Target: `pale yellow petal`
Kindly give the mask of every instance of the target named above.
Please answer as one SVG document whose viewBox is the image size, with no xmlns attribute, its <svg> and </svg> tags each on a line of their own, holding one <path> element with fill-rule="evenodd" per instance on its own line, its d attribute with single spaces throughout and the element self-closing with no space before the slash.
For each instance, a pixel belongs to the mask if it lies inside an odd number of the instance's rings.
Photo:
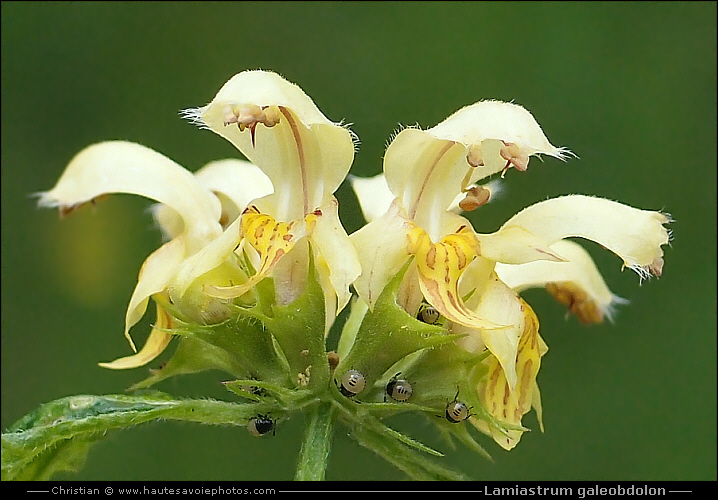
<svg viewBox="0 0 718 500">
<path fill-rule="evenodd" d="M 581 195 L 571 195 L 547 200 L 533 205 L 520 212 L 507 221 L 499 232 L 520 227 L 549 245 L 568 237 L 581 237 L 597 242 L 623 259 L 624 265 L 634 270 L 643 278 L 651 274 L 660 275 L 662 271 L 663 259 L 663 251 L 661 246 L 669 242 L 669 231 L 663 226 L 671 221 L 669 216 L 660 212 L 641 210 L 609 200 Z"/>
<path fill-rule="evenodd" d="M 413 226 L 408 234 L 408 252 L 415 256 L 415 262 L 417 266 L 420 289 L 426 301 L 434 307 L 448 320 L 473 328 L 484 329 L 503 328 L 504 325 L 494 323 L 475 313 L 466 306 L 459 292 L 459 282 L 465 270 L 479 254 L 479 248 L 472 230 L 465 225 L 455 233 L 449 234 L 436 243 L 432 242 L 427 233 L 421 227 Z"/>
<path fill-rule="evenodd" d="M 485 100 L 465 107 L 457 111 L 442 122 L 429 130 L 431 134 L 438 138 L 460 142 L 466 144 L 475 144 L 487 139 L 496 139 L 506 142 L 519 144 L 533 154 L 545 154 L 561 158 L 566 154 L 565 150 L 552 146 L 531 113 L 521 106 L 513 103 L 490 100 Z"/>
<path fill-rule="evenodd" d="M 280 258 L 272 269 L 266 271 L 267 276 L 270 272 L 274 286 L 275 298 L 278 305 L 288 305 L 295 301 L 305 290 L 309 274 L 310 250 L 308 238 L 299 238 L 285 255 Z M 328 270 L 323 266 L 317 266 L 319 273 L 318 279 L 324 290 L 328 290 L 325 286 L 330 287 L 328 280 Z M 261 270 L 262 255 L 258 255 L 257 268 Z M 332 296 L 333 307 L 336 307 L 336 300 Z M 328 309 L 325 309 L 326 317 L 334 319 L 328 315 Z M 325 296 L 325 307 L 328 301 Z"/>
<path fill-rule="evenodd" d="M 130 336 L 129 331 L 145 314 L 149 299 L 154 294 L 161 292 L 168 286 L 185 256 L 185 247 L 184 236 L 179 236 L 163 245 L 152 253 L 144 262 L 139 273 L 138 281 L 130 300 L 125 319 L 125 335 L 136 353 L 136 348 Z"/>
<path fill-rule="evenodd" d="M 328 336 L 331 329 L 339 312 L 337 308 L 337 295 L 330 278 L 331 273 L 327 262 L 314 251 L 314 264 L 317 276 L 317 280 L 323 291 L 324 300 L 325 326 L 324 330 L 325 336 Z"/>
<path fill-rule="evenodd" d="M 530 155 L 545 154 L 562 159 L 571 153 L 564 149 L 551 145 L 533 116 L 522 107 L 515 104 L 496 101 L 482 101 L 461 109 L 436 126 L 425 131 L 414 128 L 406 128 L 398 133 L 387 149 L 384 162 L 384 170 L 389 187 L 394 196 L 400 197 L 408 215 L 423 227 L 430 216 L 450 207 L 455 198 L 469 186 L 484 178 L 513 166 L 520 170 L 526 170 Z M 440 236 L 430 231 L 431 238 L 435 240 Z"/>
<path fill-rule="evenodd" d="M 157 224 L 162 233 L 164 240 L 167 241 L 172 239 L 184 232 L 185 226 L 181 216 L 175 210 L 168 206 L 160 203 L 152 205 L 150 208 L 153 218 Z"/>
<path fill-rule="evenodd" d="M 456 196 L 462 190 L 462 183 L 469 168 L 465 158 L 465 147 L 453 141 L 437 139 L 425 131 L 410 128 L 400 131 L 388 147 L 384 159 L 384 171 L 390 191 L 399 198 L 409 218 L 427 231 L 432 239 L 436 241 L 444 236 L 432 227 L 437 214 L 447 210 Z"/>
<path fill-rule="evenodd" d="M 379 174 L 375 176 L 367 178 L 350 175 L 348 178 L 356 195 L 359 202 L 362 213 L 366 221 L 370 222 L 380 217 L 386 213 L 395 197 L 388 187 L 384 174 Z"/>
<path fill-rule="evenodd" d="M 513 166 L 519 170 L 527 170 L 530 155 L 546 154 L 562 160 L 573 153 L 563 148 L 556 148 L 550 143 L 534 118 L 526 109 L 516 104 L 497 101 L 482 101 L 461 109 L 427 132 L 440 139 L 458 141 L 466 146 L 466 162 L 473 167 L 469 179 L 472 183 Z"/>
<path fill-rule="evenodd" d="M 308 95 L 298 86 L 288 81 L 274 72 L 258 70 L 249 70 L 236 74 L 223 85 L 210 104 L 202 108 L 202 117 L 206 125 L 211 127 L 213 123 L 224 126 L 227 111 L 219 106 L 251 104 L 264 108 L 271 106 L 281 106 L 292 108 L 306 124 L 333 124 L 330 120 L 324 116 Z M 215 122 L 213 118 L 215 113 L 219 113 L 219 121 Z"/>
<path fill-rule="evenodd" d="M 482 256 L 495 261 L 512 264 L 518 264 L 540 260 L 559 262 L 564 261 L 563 257 L 550 248 L 550 244 L 520 226 L 505 226 L 498 231 L 490 234 L 477 234 L 477 239 L 480 244 Z"/>
<path fill-rule="evenodd" d="M 171 295 L 176 299 L 181 298 L 194 281 L 201 276 L 222 264 L 233 252 L 240 242 L 241 238 L 240 234 L 241 222 L 241 218 L 237 218 L 222 234 L 213 241 L 205 246 L 198 252 L 186 259 L 179 268 L 172 282 L 172 286 Z"/>
<path fill-rule="evenodd" d="M 345 231 L 339 219 L 338 210 L 338 202 L 333 196 L 330 202 L 320 208 L 321 216 L 317 218 L 315 226 L 310 238 L 317 260 L 325 262 L 329 272 L 328 277 L 333 290 L 325 290 L 325 295 L 336 295 L 336 304 L 335 308 L 338 313 L 345 307 L 351 297 L 349 287 L 361 273 L 361 266 L 357 252 Z"/>
<path fill-rule="evenodd" d="M 493 274 L 485 285 L 476 307 L 473 311 L 476 316 L 483 318 L 485 322 L 506 326 L 501 329 L 484 329 L 452 327 L 453 333 L 468 333 L 467 337 L 458 341 L 471 351 L 477 347 L 476 336 L 482 340 L 478 345 L 482 344 L 488 348 L 496 358 L 503 371 L 510 390 L 513 390 L 517 383 L 516 358 L 519 341 L 525 325 L 525 310 L 521 300 L 516 293 L 509 288 Z"/>
<path fill-rule="evenodd" d="M 543 428 L 542 421 L 540 396 L 536 382 L 536 378 L 540 368 L 541 358 L 548 349 L 538 333 L 538 320 L 529 305 L 521 301 L 524 318 L 515 356 L 516 384 L 511 386 L 506 373 L 496 358 L 490 358 L 487 380 L 478 387 L 485 407 L 493 417 L 500 421 L 513 426 L 521 426 L 522 417 L 534 406 L 537 410 L 541 428 Z M 507 450 L 513 449 L 519 441 L 524 431 L 519 430 L 501 430 L 484 425 L 481 430 L 488 430 L 497 443 Z"/>
<path fill-rule="evenodd" d="M 501 280 L 518 293 L 528 288 L 545 287 L 550 291 L 554 290 L 565 292 L 570 310 L 586 323 L 600 322 L 607 316 L 610 320 L 614 305 L 626 302 L 611 292 L 602 277 L 589 253 L 577 243 L 567 240 L 560 240 L 549 247 L 565 258 L 565 262 L 538 261 L 517 265 L 496 263 L 496 271 Z"/>
<path fill-rule="evenodd" d="M 74 157 L 53 189 L 40 194 L 39 205 L 45 207 L 60 207 L 64 212 L 108 193 L 126 193 L 144 196 L 169 206 L 181 216 L 189 236 L 187 242 L 193 251 L 219 234 L 222 229 L 218 222 L 220 214 L 220 203 L 212 193 L 197 182 L 191 173 L 160 153 L 141 145 L 123 141 L 110 141 L 88 146 Z"/>
<path fill-rule="evenodd" d="M 256 272 L 244 283 L 231 286 L 207 286 L 204 291 L 212 297 L 223 298 L 232 298 L 239 297 L 247 292 L 261 280 L 268 276 L 277 265 L 292 249 L 298 240 L 311 233 L 316 224 L 316 220 L 321 214 L 309 214 L 306 219 L 299 220 L 288 223 L 276 221 L 273 217 L 259 212 L 255 206 L 250 206 L 243 214 L 231 227 L 234 233 L 238 221 L 242 238 L 257 251 L 260 257 L 260 264 Z M 222 248 L 225 253 L 229 246 L 223 244 Z M 239 244 L 239 237 L 234 241 Z M 222 257 L 218 252 L 217 256 Z"/>
<path fill-rule="evenodd" d="M 299 219 L 325 203 L 346 177 L 354 156 L 354 144 L 352 135 L 348 129 L 327 119 L 300 88 L 274 73 L 262 71 L 246 71 L 236 75 L 223 86 L 210 104 L 202 108 L 185 111 L 186 116 L 230 141 L 254 164 L 258 166 L 271 180 L 278 205 L 272 214 L 280 220 L 287 221 Z"/>
<path fill-rule="evenodd" d="M 213 192 L 218 198 L 221 204 L 222 212 L 219 221 L 225 227 L 232 223 L 253 200 L 269 195 L 274 191 L 270 180 L 258 167 L 244 160 L 232 159 L 225 159 L 211 162 L 199 169 L 194 175 L 198 183 Z M 152 208 L 153 217 L 160 227 L 166 239 L 170 239 L 181 233 L 184 229 L 184 224 L 180 215 L 167 205 L 155 204 Z"/>
<path fill-rule="evenodd" d="M 408 220 L 397 202 L 391 205 L 389 210 L 382 216 L 367 224 L 349 236 L 350 241 L 356 249 L 361 267 L 361 273 L 354 283 L 354 287 L 358 294 L 368 306 L 372 309 L 385 287 L 398 272 L 410 257 L 407 248 L 407 236 L 409 231 Z"/>
<path fill-rule="evenodd" d="M 539 387 L 537 382 L 534 385 L 533 395 L 531 400 L 532 406 L 536 413 L 536 416 L 541 432 L 544 432 L 543 414 L 542 407 L 541 397 Z"/>
<path fill-rule="evenodd" d="M 99 366 L 111 369 L 126 369 L 138 367 L 146 364 L 154 359 L 161 354 L 170 342 L 172 335 L 167 331 L 171 326 L 172 321 L 168 313 L 163 310 L 158 304 L 157 306 L 157 319 L 153 328 L 146 342 L 141 351 L 133 355 L 117 359 L 111 362 L 99 363 Z"/>
<path fill-rule="evenodd" d="M 240 214 L 254 200 L 268 195 L 273 192 L 273 187 L 269 178 L 255 165 L 247 161 L 235 159 L 224 159 L 208 163 L 195 173 L 195 177 L 199 183 L 213 192 L 222 194 L 232 201 Z"/>
<path fill-rule="evenodd" d="M 479 255 L 466 269 L 463 274 L 460 283 L 460 295 L 466 298 L 465 303 L 470 309 L 475 310 L 487 287 L 495 277 L 493 274 L 496 263 Z"/>
</svg>

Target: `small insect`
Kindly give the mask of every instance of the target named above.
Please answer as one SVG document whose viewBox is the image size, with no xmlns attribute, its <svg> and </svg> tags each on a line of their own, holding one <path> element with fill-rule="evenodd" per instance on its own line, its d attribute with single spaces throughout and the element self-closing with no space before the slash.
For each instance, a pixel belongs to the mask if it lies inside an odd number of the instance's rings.
<svg viewBox="0 0 718 500">
<path fill-rule="evenodd" d="M 271 431 L 274 436 L 275 430 L 275 421 L 270 418 L 266 415 L 260 415 L 249 420 L 248 425 L 248 429 L 251 434 L 255 436 L 259 437 L 266 434 Z"/>
<path fill-rule="evenodd" d="M 458 394 L 458 390 L 452 402 L 447 403 L 445 411 L 445 417 L 449 422 L 454 423 L 458 423 L 469 418 L 471 416 L 470 412 L 470 408 L 464 403 L 457 400 Z"/>
<path fill-rule="evenodd" d="M 401 374 L 398 373 L 392 377 L 387 384 L 386 389 L 386 394 L 395 400 L 401 402 L 406 401 L 413 395 L 413 389 L 410 383 L 405 379 L 397 378 Z"/>
<path fill-rule="evenodd" d="M 366 383 L 364 375 L 356 369 L 351 369 L 344 373 L 341 380 L 340 391 L 345 397 L 354 397 L 364 390 Z"/>
<path fill-rule="evenodd" d="M 419 310 L 416 318 L 425 323 L 433 325 L 439 322 L 441 316 L 438 310 L 432 306 L 427 304 L 422 304 Z"/>
</svg>

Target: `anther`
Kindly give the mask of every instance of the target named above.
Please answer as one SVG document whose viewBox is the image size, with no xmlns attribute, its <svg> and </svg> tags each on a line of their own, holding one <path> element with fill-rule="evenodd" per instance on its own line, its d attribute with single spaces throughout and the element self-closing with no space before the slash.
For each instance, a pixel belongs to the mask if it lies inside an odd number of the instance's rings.
<svg viewBox="0 0 718 500">
<path fill-rule="evenodd" d="M 484 165 L 483 158 L 482 149 L 480 144 L 472 144 L 468 149 L 466 159 L 469 165 L 473 167 L 478 167 Z"/>
<path fill-rule="evenodd" d="M 258 105 L 252 104 L 244 104 L 239 107 L 238 111 L 237 122 L 241 132 L 247 127 L 253 127 L 259 121 L 258 119 L 262 113 L 261 109 Z"/>
<path fill-rule="evenodd" d="M 225 126 L 232 124 L 237 123 L 238 118 L 231 106 L 226 106 L 223 110 L 223 122 Z"/>
<path fill-rule="evenodd" d="M 662 269 L 664 264 L 664 260 L 662 257 L 658 257 L 649 265 L 648 266 L 648 270 L 657 277 L 660 277 L 662 274 Z"/>
<path fill-rule="evenodd" d="M 459 207 L 465 211 L 472 211 L 488 202 L 490 198 L 491 194 L 490 190 L 481 186 L 473 186 L 467 190 L 465 198 L 459 202 Z"/>
<path fill-rule="evenodd" d="M 508 161 L 504 169 L 504 173 L 512 164 L 518 171 L 526 171 L 528 166 L 529 159 L 528 155 L 522 153 L 518 145 L 514 143 L 506 142 L 501 141 L 504 143 L 504 147 L 501 148 L 500 153 L 501 157 Z"/>
<path fill-rule="evenodd" d="M 273 107 L 264 107 L 262 115 L 259 117 L 259 121 L 268 127 L 272 127 L 280 122 L 281 113 L 277 107 L 271 106 Z"/>
</svg>

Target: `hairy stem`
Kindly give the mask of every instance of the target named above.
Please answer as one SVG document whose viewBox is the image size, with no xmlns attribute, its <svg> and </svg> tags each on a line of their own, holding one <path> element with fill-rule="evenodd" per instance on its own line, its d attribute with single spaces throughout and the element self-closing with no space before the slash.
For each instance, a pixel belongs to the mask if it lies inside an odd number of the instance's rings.
<svg viewBox="0 0 718 500">
<path fill-rule="evenodd" d="M 335 417 L 335 410 L 331 404 L 325 402 L 313 407 L 307 416 L 306 427 L 299 458 L 295 480 L 304 481 L 319 481 L 324 480 L 328 457 L 331 446 Z"/>
</svg>

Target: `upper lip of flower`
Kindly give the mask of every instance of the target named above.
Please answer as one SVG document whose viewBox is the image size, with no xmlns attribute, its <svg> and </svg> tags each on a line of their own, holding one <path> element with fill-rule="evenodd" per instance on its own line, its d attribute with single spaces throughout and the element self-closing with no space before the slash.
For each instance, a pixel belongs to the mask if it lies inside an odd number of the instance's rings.
<svg viewBox="0 0 718 500">
<path fill-rule="evenodd" d="M 326 118 L 302 90 L 274 73 L 262 71 L 247 71 L 236 75 L 226 83 L 207 106 L 183 111 L 186 117 L 230 141 L 270 179 L 275 192 L 252 202 L 258 213 L 265 215 L 266 230 L 259 234 L 242 235 L 257 251 L 265 255 L 274 255 L 260 271 L 268 275 L 284 255 L 292 251 L 294 243 L 303 236 L 308 236 L 312 243 L 312 251 L 326 263 L 328 274 L 324 279 L 327 311 L 327 329 L 334 312 L 346 306 L 350 296 L 349 286 L 360 272 L 358 258 L 339 220 L 334 192 L 345 178 L 353 161 L 355 138 L 349 129 Z M 208 293 L 225 297 L 243 293 L 246 287 L 240 286 L 233 290 L 208 287 Z M 289 228 L 282 239 L 276 237 L 283 223 L 298 229 L 295 234 Z M 294 252 L 294 265 L 306 267 L 307 259 Z M 286 302 L 295 297 L 297 286 L 292 290 L 281 300 Z M 297 273 L 288 268 L 289 275 Z M 283 293 L 280 285 L 279 296 Z"/>
<path fill-rule="evenodd" d="M 437 228 L 429 227 L 436 218 L 436 214 L 447 209 L 458 193 L 482 179 L 513 166 L 521 170 L 527 170 L 529 155 L 544 154 L 563 159 L 573 154 L 568 150 L 552 146 L 531 114 L 519 105 L 489 100 L 479 102 L 461 109 L 437 125 L 427 130 L 409 128 L 399 132 L 387 149 L 384 164 L 384 171 L 389 189 L 395 196 L 400 197 L 409 217 L 430 232 L 432 239 L 436 241 L 449 231 L 445 227 Z"/>
<path fill-rule="evenodd" d="M 227 82 L 207 106 L 182 111 L 185 117 L 227 139 L 266 174 L 274 187 L 274 195 L 263 201 L 260 210 L 286 222 L 300 219 L 328 202 L 347 174 L 353 160 L 355 137 L 349 129 L 326 118 L 302 89 L 274 73 L 262 71 L 246 71 L 236 75 Z"/>
</svg>

